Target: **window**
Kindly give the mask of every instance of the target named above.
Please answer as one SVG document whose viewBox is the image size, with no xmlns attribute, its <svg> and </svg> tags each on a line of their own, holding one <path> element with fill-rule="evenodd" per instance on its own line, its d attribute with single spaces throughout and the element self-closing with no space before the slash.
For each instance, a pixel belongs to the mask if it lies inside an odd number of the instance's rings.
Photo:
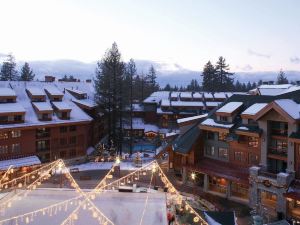
<svg viewBox="0 0 300 225">
<path fill-rule="evenodd" d="M 8 146 L 6 145 L 1 145 L 0 148 L 0 154 L 8 154 Z"/>
<path fill-rule="evenodd" d="M 243 156 L 243 152 L 235 152 L 234 155 L 234 159 L 237 161 L 242 161 Z"/>
<path fill-rule="evenodd" d="M 284 122 L 282 122 L 272 121 L 271 124 L 271 134 L 274 135 L 287 136 L 288 132 L 288 123 Z"/>
<path fill-rule="evenodd" d="M 256 121 L 252 119 L 248 119 L 248 124 L 251 125 L 257 125 L 257 122 Z"/>
<path fill-rule="evenodd" d="M 258 138 L 256 137 L 248 137 L 248 146 L 251 147 L 257 148 L 258 146 Z"/>
<path fill-rule="evenodd" d="M 214 132 L 207 132 L 207 139 L 210 140 L 214 140 Z"/>
<path fill-rule="evenodd" d="M 69 153 L 70 158 L 71 157 L 75 157 L 76 155 L 76 149 L 71 149 Z"/>
<path fill-rule="evenodd" d="M 69 127 L 69 131 L 76 131 L 77 127 L 74 125 Z"/>
<path fill-rule="evenodd" d="M 46 120 L 50 119 L 50 115 L 49 117 L 50 114 L 44 113 L 42 115 L 42 120 Z"/>
<path fill-rule="evenodd" d="M 67 145 L 67 139 L 65 138 L 60 138 L 60 145 L 63 146 Z"/>
<path fill-rule="evenodd" d="M 215 151 L 214 146 L 205 146 L 205 151 L 206 155 L 210 156 L 214 156 Z"/>
<path fill-rule="evenodd" d="M 220 116 L 220 121 L 224 122 L 228 122 L 228 117 L 224 116 Z"/>
<path fill-rule="evenodd" d="M 19 143 L 14 143 L 16 144 L 12 144 L 12 153 L 21 153 L 21 148 Z"/>
<path fill-rule="evenodd" d="M 39 128 L 36 130 L 36 134 L 37 138 L 41 138 L 50 137 L 50 128 Z"/>
<path fill-rule="evenodd" d="M 69 143 L 70 144 L 76 144 L 77 138 L 76 140 L 76 136 L 72 136 L 71 138 L 70 136 Z"/>
<path fill-rule="evenodd" d="M 66 133 L 68 131 L 68 127 L 65 126 L 61 126 L 60 129 L 61 134 L 62 133 Z"/>
<path fill-rule="evenodd" d="M 8 139 L 8 132 L 0 132 L 0 140 L 7 139 Z"/>
<path fill-rule="evenodd" d="M 249 164 L 253 165 L 257 165 L 259 163 L 259 159 L 258 155 L 251 153 L 249 153 Z"/>
<path fill-rule="evenodd" d="M 65 157 L 66 159 L 66 151 L 61 151 L 60 154 L 60 158 L 64 159 Z"/>
<path fill-rule="evenodd" d="M 225 141 L 226 139 L 226 135 L 227 137 L 226 133 L 219 133 L 219 141 Z"/>
<path fill-rule="evenodd" d="M 12 138 L 17 138 L 21 136 L 21 131 L 19 130 L 15 130 L 11 131 L 11 134 Z"/>
<path fill-rule="evenodd" d="M 271 152 L 277 154 L 287 154 L 287 152 L 288 144 L 286 140 L 275 139 L 271 139 L 270 148 L 271 148 Z"/>
<path fill-rule="evenodd" d="M 226 148 L 219 148 L 219 158 L 227 159 L 228 157 L 228 149 Z"/>
<path fill-rule="evenodd" d="M 22 115 L 15 115 L 14 117 L 14 121 L 22 121 Z"/>
<path fill-rule="evenodd" d="M 37 151 L 45 151 L 49 150 L 49 140 L 40 140 L 42 141 L 37 141 L 36 143 Z"/>
<path fill-rule="evenodd" d="M 8 116 L 0 116 L 0 123 L 3 122 L 7 122 L 8 120 Z"/>
</svg>

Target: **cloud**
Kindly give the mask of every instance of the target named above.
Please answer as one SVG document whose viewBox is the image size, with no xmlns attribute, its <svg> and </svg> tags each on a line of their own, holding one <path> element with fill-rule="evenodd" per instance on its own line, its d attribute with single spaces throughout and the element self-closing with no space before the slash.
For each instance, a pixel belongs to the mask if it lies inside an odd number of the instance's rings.
<svg viewBox="0 0 300 225">
<path fill-rule="evenodd" d="M 259 57 L 268 58 L 272 57 L 271 56 L 266 54 L 264 54 L 254 51 L 250 49 L 248 49 L 248 54 L 251 55 Z"/>
<path fill-rule="evenodd" d="M 295 57 L 291 57 L 290 60 L 291 63 L 298 64 L 300 63 L 300 58 L 296 56 Z"/>
<path fill-rule="evenodd" d="M 0 52 L 0 58 L 6 57 L 8 55 Z"/>
<path fill-rule="evenodd" d="M 248 64 L 241 68 L 243 71 L 249 71 L 253 70 L 253 67 L 250 65 Z"/>
</svg>

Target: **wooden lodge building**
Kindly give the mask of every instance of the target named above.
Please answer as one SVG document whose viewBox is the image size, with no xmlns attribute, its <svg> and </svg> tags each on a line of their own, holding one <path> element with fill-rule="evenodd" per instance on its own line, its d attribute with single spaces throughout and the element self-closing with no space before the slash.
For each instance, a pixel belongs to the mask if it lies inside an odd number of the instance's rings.
<svg viewBox="0 0 300 225">
<path fill-rule="evenodd" d="M 31 156 L 37 156 L 43 162 L 51 161 L 60 158 L 66 159 L 79 157 L 86 155 L 86 150 L 100 140 L 103 130 L 100 117 L 96 112 L 96 106 L 93 102 L 93 87 L 91 83 L 79 82 L 18 82 L 0 81 L 0 161 Z"/>
<path fill-rule="evenodd" d="M 169 168 L 182 175 L 182 181 L 188 184 L 199 186 L 203 191 L 249 205 L 258 212 L 271 218 L 285 218 L 300 221 L 300 99 L 300 89 L 296 88 L 281 94 L 275 95 L 234 95 L 217 108 L 209 113 L 207 117 L 184 124 L 182 131 L 169 148 Z M 196 173 L 196 179 L 192 180 L 191 173 Z"/>
</svg>

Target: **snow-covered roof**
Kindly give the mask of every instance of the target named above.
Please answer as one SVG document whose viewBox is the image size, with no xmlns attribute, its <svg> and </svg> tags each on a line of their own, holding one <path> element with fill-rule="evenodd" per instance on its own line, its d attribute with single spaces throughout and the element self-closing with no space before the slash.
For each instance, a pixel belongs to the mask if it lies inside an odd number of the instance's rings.
<svg viewBox="0 0 300 225">
<path fill-rule="evenodd" d="M 206 102 L 206 106 L 211 107 L 216 107 L 221 104 L 223 103 L 221 102 Z"/>
<path fill-rule="evenodd" d="M 204 114 L 202 115 L 201 115 L 190 117 L 179 119 L 177 119 L 177 123 L 182 123 L 190 121 L 199 119 L 207 117 L 208 114 Z"/>
<path fill-rule="evenodd" d="M 249 107 L 244 111 L 243 110 L 242 115 L 254 115 L 256 114 L 261 110 L 268 104 L 266 103 L 256 103 L 254 104 Z"/>
<path fill-rule="evenodd" d="M 295 86 L 296 87 L 298 87 L 291 84 L 283 84 L 279 85 L 260 85 L 258 88 L 260 94 L 263 95 L 275 96 L 278 95 L 292 91 L 294 91 Z"/>
<path fill-rule="evenodd" d="M 166 99 L 162 99 L 161 102 L 161 106 L 163 107 L 167 107 L 171 105 L 170 102 L 170 100 Z M 173 100 L 173 102 L 174 102 L 174 101 Z"/>
<path fill-rule="evenodd" d="M 154 103 L 158 104 L 162 99 L 168 99 L 169 97 L 169 93 L 171 92 L 167 91 L 158 91 L 153 93 L 142 102 L 147 103 Z"/>
<path fill-rule="evenodd" d="M 3 103 L 5 104 L 0 104 L 0 113 L 11 113 L 22 112 L 22 113 L 26 112 L 26 111 L 22 105 L 18 103 Z"/>
<path fill-rule="evenodd" d="M 224 106 L 217 110 L 217 112 L 222 113 L 231 113 L 233 112 L 243 105 L 243 102 L 230 102 L 224 105 Z"/>
<path fill-rule="evenodd" d="M 53 82 L 51 83 L 35 81 L 28 82 L 16 81 L 0 81 L 0 88 L 6 87 L 7 88 L 11 86 L 15 92 L 17 96 L 17 104 L 22 106 L 26 111 L 24 123 L 10 124 L 4 124 L 0 125 L 0 129 L 3 128 L 9 128 L 33 126 L 43 126 L 53 124 L 62 124 L 76 122 L 85 122 L 90 121 L 93 119 L 72 101 L 74 98 L 70 93 L 66 91 L 62 99 L 62 103 L 67 104 L 72 110 L 70 113 L 70 119 L 66 120 L 60 119 L 57 115 L 53 114 L 51 121 L 43 121 L 39 120 L 31 101 L 26 92 L 26 87 L 34 87 L 38 89 L 43 90 L 47 87 L 52 86 L 57 89 L 62 93 L 65 88 L 74 88 L 82 90 L 87 92 L 90 100 L 94 99 L 94 88 L 92 83 L 80 82 Z M 7 109 L 8 104 L 16 104 L 16 103 L 2 103 L 0 106 Z M 48 98 L 46 98 L 46 102 L 50 105 L 50 102 Z"/>
<path fill-rule="evenodd" d="M 202 93 L 197 92 L 193 94 L 193 98 L 202 98 Z"/>
<path fill-rule="evenodd" d="M 72 107 L 66 102 L 52 102 L 53 105 L 59 110 L 63 111 L 68 110 L 66 111 L 72 110 Z"/>
<path fill-rule="evenodd" d="M 55 95 L 62 96 L 63 94 L 63 93 L 55 87 L 53 86 L 48 86 L 44 88 L 46 89 L 44 90 L 48 90 L 47 91 L 50 95 L 57 96 Z"/>
<path fill-rule="evenodd" d="M 223 92 L 217 92 L 213 94 L 214 96 L 214 98 L 221 98 L 226 99 L 226 94 Z"/>
<path fill-rule="evenodd" d="M 49 103 L 47 102 L 33 102 L 32 104 L 40 111 L 53 111 L 53 109 Z"/>
<path fill-rule="evenodd" d="M 179 106 L 186 107 L 203 107 L 204 105 L 202 101 L 201 102 L 193 101 L 171 101 L 171 105 L 177 107 L 181 107 Z"/>
<path fill-rule="evenodd" d="M 177 92 L 172 92 L 171 95 L 172 98 L 177 98 L 179 93 Z"/>
<path fill-rule="evenodd" d="M 86 94 L 86 92 L 76 89 L 65 89 L 72 92 L 73 92 L 77 94 L 82 95 Z"/>
<path fill-rule="evenodd" d="M 212 99 L 213 97 L 212 93 L 204 92 L 203 95 L 204 93 L 204 98 L 208 98 Z"/>
<path fill-rule="evenodd" d="M 97 106 L 97 104 L 93 101 L 89 99 L 80 99 L 82 100 L 76 99 L 72 99 L 73 102 L 78 103 L 85 106 L 89 108 L 93 108 Z"/>
<path fill-rule="evenodd" d="M 140 130 L 144 130 L 144 132 L 158 132 L 159 130 L 158 126 L 157 126 L 153 124 L 146 124 L 142 118 L 138 118 L 134 117 L 132 120 L 132 125 L 133 129 Z M 130 129 L 130 124 L 128 123 L 126 123 L 123 125 L 125 129 Z"/>
<path fill-rule="evenodd" d="M 0 90 L 0 97 L 3 96 L 1 97 L 6 96 L 16 96 L 16 94 L 14 90 L 10 88 L 5 87 L 1 87 Z"/>
<path fill-rule="evenodd" d="M 228 124 L 216 123 L 213 119 L 209 118 L 205 120 L 201 123 L 201 125 L 210 126 L 217 127 L 226 128 L 230 128 L 234 126 L 234 124 Z"/>
<path fill-rule="evenodd" d="M 31 95 L 36 96 L 44 96 L 45 94 L 44 90 L 37 87 L 29 87 L 25 88 L 30 92 Z"/>
<path fill-rule="evenodd" d="M 181 92 L 180 95 L 181 98 L 192 98 L 192 93 L 190 92 Z"/>
<path fill-rule="evenodd" d="M 37 156 L 31 156 L 27 157 L 19 158 L 15 159 L 7 160 L 0 161 L 0 170 L 7 170 L 10 166 L 14 166 L 12 167 L 15 168 L 26 166 L 38 165 L 42 163 L 41 162 Z"/>
<path fill-rule="evenodd" d="M 275 103 L 281 107 L 283 111 L 284 110 L 287 113 L 294 119 L 300 119 L 300 105 L 293 101 L 294 100 L 288 99 L 281 99 L 279 100 L 275 100 Z"/>
</svg>

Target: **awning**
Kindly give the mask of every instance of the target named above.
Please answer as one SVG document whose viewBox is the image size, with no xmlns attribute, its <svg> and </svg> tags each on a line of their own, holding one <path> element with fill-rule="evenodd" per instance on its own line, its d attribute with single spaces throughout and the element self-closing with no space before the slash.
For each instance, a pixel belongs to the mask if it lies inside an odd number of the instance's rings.
<svg viewBox="0 0 300 225">
<path fill-rule="evenodd" d="M 0 170 L 6 170 L 11 166 L 13 166 L 13 168 L 23 167 L 26 166 L 30 166 L 37 165 L 41 164 L 41 162 L 37 156 L 28 156 L 30 157 L 26 157 L 14 159 L 0 161 Z"/>
<path fill-rule="evenodd" d="M 202 160 L 196 165 L 192 166 L 187 166 L 188 169 L 198 172 L 207 174 L 211 176 L 216 176 L 218 177 L 227 179 L 235 182 L 247 185 L 249 185 L 249 168 L 234 166 L 231 164 L 217 160 L 215 160 L 206 158 Z"/>
</svg>

